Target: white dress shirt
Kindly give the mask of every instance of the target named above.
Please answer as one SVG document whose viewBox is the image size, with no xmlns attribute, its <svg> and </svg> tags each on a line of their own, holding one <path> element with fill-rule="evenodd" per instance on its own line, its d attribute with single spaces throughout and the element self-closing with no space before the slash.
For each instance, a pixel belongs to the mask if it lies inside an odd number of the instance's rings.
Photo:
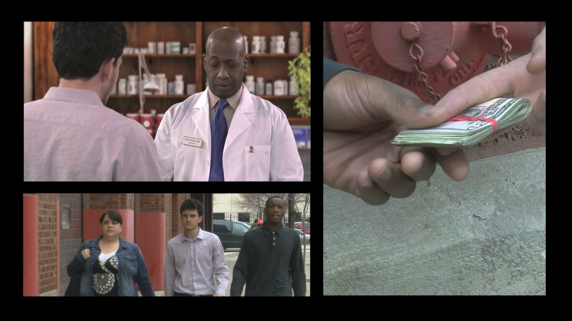
<svg viewBox="0 0 572 321">
<path fill-rule="evenodd" d="M 204 231 L 199 228 L 199 234 L 193 239 L 186 238 L 184 232 L 169 240 L 166 251 L 165 258 L 164 284 L 165 296 L 173 296 L 174 292 L 193 295 L 209 295 L 220 294 L 225 295 L 230 280 L 228 267 L 227 267 L 222 244 L 218 236 L 210 232 Z"/>
<path fill-rule="evenodd" d="M 161 181 L 156 157 L 156 150 L 151 136 L 141 124 L 105 106 L 97 94 L 91 90 L 51 87 L 43 99 L 24 104 L 24 181 Z"/>
</svg>

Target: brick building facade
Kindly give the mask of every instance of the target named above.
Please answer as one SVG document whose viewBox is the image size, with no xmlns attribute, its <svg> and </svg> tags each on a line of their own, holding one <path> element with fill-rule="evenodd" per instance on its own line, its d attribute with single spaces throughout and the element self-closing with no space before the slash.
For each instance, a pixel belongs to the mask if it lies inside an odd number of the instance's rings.
<svg viewBox="0 0 572 321">
<path fill-rule="evenodd" d="M 168 193 L 111 193 L 81 194 L 58 194 L 24 193 L 24 277 L 23 296 L 51 295 L 62 296 L 70 281 L 65 268 L 85 240 L 96 237 L 100 231 L 99 218 L 106 210 L 116 210 L 122 215 L 123 223 L 122 237 L 139 245 L 148 266 L 157 266 L 155 271 L 149 270 L 155 290 L 162 290 L 162 277 L 164 262 L 164 249 L 168 240 L 183 231 L 178 215 L 181 203 L 191 197 L 208 204 L 212 194 Z M 212 232 L 212 220 L 207 219 L 210 213 L 205 207 L 205 217 L 201 228 Z M 157 231 L 158 224 L 164 226 Z M 157 236 L 165 243 L 158 242 Z"/>
</svg>

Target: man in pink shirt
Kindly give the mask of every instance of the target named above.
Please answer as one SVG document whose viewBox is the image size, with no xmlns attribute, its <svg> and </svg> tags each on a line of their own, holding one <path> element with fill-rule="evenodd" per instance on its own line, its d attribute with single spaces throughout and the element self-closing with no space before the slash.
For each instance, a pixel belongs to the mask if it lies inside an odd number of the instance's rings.
<svg viewBox="0 0 572 321">
<path fill-rule="evenodd" d="M 122 22 L 55 22 L 52 33 L 53 39 L 52 60 L 60 77 L 59 87 L 51 87 L 43 98 L 24 104 L 24 181 L 160 181 L 156 150 L 152 138 L 140 124 L 105 106 L 114 86 L 117 82 L 124 48 L 129 42 L 126 29 Z"/>
</svg>

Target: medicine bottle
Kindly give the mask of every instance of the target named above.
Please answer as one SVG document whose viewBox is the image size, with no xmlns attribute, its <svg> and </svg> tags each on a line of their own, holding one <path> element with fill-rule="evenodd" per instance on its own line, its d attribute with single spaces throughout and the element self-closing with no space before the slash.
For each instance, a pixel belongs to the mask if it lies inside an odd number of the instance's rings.
<svg viewBox="0 0 572 321">
<path fill-rule="evenodd" d="M 245 83 L 248 90 L 251 94 L 255 94 L 255 89 L 254 76 L 250 75 L 245 77 L 247 78 L 247 79 L 246 83 Z"/>
<path fill-rule="evenodd" d="M 266 83 L 266 86 L 265 91 L 266 95 L 273 95 L 273 87 L 272 80 L 268 79 Z"/>
<path fill-rule="evenodd" d="M 284 86 L 283 81 L 281 78 L 277 77 L 274 82 L 274 95 L 279 96 L 284 95 Z"/>
<path fill-rule="evenodd" d="M 276 53 L 285 53 L 285 46 L 284 37 L 282 36 L 277 36 L 276 43 Z"/>
<path fill-rule="evenodd" d="M 181 94 L 181 96 L 184 92 L 184 88 L 183 75 L 175 75 L 176 80 L 175 81 L 175 94 Z"/>
<path fill-rule="evenodd" d="M 129 75 L 128 77 L 129 79 L 127 85 L 128 91 L 127 91 L 129 95 L 134 95 L 138 94 L 138 76 L 136 75 Z"/>
<path fill-rule="evenodd" d="M 123 95 L 121 94 L 126 94 L 127 90 L 127 79 L 125 78 L 120 78 L 118 84 L 118 94 Z"/>
<path fill-rule="evenodd" d="M 264 78 L 262 77 L 257 77 L 256 88 L 256 95 L 264 95 L 265 84 L 264 83 Z"/>
<path fill-rule="evenodd" d="M 253 38 L 251 46 L 251 53 L 259 53 L 260 51 L 260 41 L 259 36 L 253 36 Z"/>
<path fill-rule="evenodd" d="M 259 41 L 260 39 L 260 53 L 266 53 L 266 45 L 265 36 L 260 36 Z"/>
<path fill-rule="evenodd" d="M 271 36 L 270 49 L 270 53 L 276 53 L 276 36 Z"/>
<path fill-rule="evenodd" d="M 299 93 L 299 87 L 295 79 L 294 80 L 294 76 L 290 76 L 289 89 L 289 95 L 298 95 Z"/>
<path fill-rule="evenodd" d="M 297 31 L 292 31 L 291 33 L 290 31 L 289 48 L 288 52 L 292 54 L 299 54 L 300 52 L 300 44 Z"/>
<path fill-rule="evenodd" d="M 158 94 L 167 94 L 167 81 L 166 76 L 164 73 L 160 73 L 156 75 L 157 79 L 157 85 L 159 86 L 159 90 Z"/>
</svg>

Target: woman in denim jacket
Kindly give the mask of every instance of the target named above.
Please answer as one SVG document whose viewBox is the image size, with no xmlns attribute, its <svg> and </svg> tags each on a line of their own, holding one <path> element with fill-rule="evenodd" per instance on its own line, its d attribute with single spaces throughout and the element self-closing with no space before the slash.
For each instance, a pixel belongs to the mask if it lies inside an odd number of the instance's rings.
<svg viewBox="0 0 572 321">
<path fill-rule="evenodd" d="M 89 240 L 83 243 L 74 257 L 67 267 L 67 272 L 69 276 L 81 273 L 81 279 L 80 296 L 137 296 L 137 291 L 135 286 L 136 282 L 143 296 L 155 296 L 142 254 L 136 244 L 124 240 L 120 237 L 122 224 L 122 217 L 116 211 L 107 211 L 99 219 L 102 229 L 102 235 L 95 239 Z"/>
</svg>

